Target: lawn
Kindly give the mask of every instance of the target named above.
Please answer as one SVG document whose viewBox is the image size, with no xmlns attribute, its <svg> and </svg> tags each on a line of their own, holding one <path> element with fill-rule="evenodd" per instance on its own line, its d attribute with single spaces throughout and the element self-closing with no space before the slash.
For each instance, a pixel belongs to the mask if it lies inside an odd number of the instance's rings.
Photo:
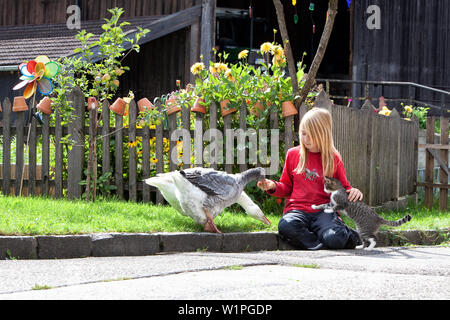
<svg viewBox="0 0 450 320">
<path fill-rule="evenodd" d="M 189 218 L 181 215 L 173 208 L 166 206 L 160 206 L 114 200 L 99 200 L 94 203 L 77 200 L 73 201 L 35 197 L 10 197 L 0 196 L 0 235 L 38 235 L 61 234 L 79 234 L 105 232 L 148 233 L 155 232 L 201 232 L 202 228 Z M 445 229 L 450 227 L 450 212 L 430 211 L 421 207 L 410 207 L 398 212 L 384 212 L 380 214 L 387 219 L 394 220 L 401 218 L 408 213 L 412 214 L 413 220 L 395 230 L 419 229 L 417 230 Z M 272 223 L 270 227 L 242 213 L 227 210 L 215 219 L 217 227 L 223 232 L 239 232 L 276 231 L 281 212 L 276 214 L 265 214 Z M 344 216 L 344 221 L 353 227 L 353 222 Z M 386 230 L 391 228 L 383 226 L 380 230 Z"/>
</svg>

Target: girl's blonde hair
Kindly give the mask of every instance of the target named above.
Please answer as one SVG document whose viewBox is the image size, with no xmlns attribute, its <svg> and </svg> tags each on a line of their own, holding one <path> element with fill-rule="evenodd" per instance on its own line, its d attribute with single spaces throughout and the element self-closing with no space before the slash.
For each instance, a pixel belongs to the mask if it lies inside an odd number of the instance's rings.
<svg viewBox="0 0 450 320">
<path fill-rule="evenodd" d="M 300 123 L 299 130 L 299 135 L 301 138 L 301 133 L 302 131 L 308 134 L 313 145 L 318 147 L 322 159 L 323 175 L 329 176 L 333 176 L 334 170 L 334 159 L 335 155 L 341 157 L 333 142 L 332 131 L 332 119 L 331 114 L 328 110 L 320 108 L 313 108 L 304 115 Z M 303 144 L 300 139 L 300 144 L 301 148 L 300 153 L 300 159 L 297 168 L 294 170 L 299 174 L 305 172 L 308 154 L 306 147 Z"/>
</svg>

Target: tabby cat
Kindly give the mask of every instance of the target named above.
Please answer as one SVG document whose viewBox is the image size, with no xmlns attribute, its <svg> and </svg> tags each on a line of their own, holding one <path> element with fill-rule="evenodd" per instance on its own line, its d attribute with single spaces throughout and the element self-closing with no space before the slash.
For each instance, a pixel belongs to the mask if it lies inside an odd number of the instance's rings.
<svg viewBox="0 0 450 320">
<path fill-rule="evenodd" d="M 345 189 L 342 185 L 339 180 L 329 177 L 325 177 L 325 184 L 324 189 L 326 193 L 331 193 L 331 202 L 327 204 L 317 205 L 312 205 L 312 209 L 326 209 L 323 211 L 330 213 L 334 211 L 338 211 L 346 215 L 355 222 L 357 232 L 358 232 L 361 238 L 362 245 L 355 247 L 358 249 L 363 249 L 366 241 L 370 242 L 370 244 L 367 248 L 368 251 L 372 249 L 376 246 L 375 235 L 382 224 L 395 227 L 399 226 L 411 220 L 411 216 L 408 214 L 403 218 L 396 221 L 389 221 L 384 219 L 380 216 L 370 207 L 364 203 L 359 201 L 355 202 L 350 202 L 348 199 L 348 195 Z"/>
</svg>

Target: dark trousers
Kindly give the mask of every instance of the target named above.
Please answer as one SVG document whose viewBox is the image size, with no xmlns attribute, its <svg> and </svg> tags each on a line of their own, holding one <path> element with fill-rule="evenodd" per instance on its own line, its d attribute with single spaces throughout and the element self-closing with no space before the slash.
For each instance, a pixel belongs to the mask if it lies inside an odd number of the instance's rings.
<svg viewBox="0 0 450 320">
<path fill-rule="evenodd" d="M 316 248 L 329 249 L 353 249 L 358 243 L 359 236 L 355 231 L 344 224 L 344 223 L 335 212 L 331 213 L 327 213 L 323 211 L 316 213 L 306 213 L 294 210 L 284 214 L 278 225 L 278 229 L 280 237 L 298 249 L 312 249 Z"/>
</svg>

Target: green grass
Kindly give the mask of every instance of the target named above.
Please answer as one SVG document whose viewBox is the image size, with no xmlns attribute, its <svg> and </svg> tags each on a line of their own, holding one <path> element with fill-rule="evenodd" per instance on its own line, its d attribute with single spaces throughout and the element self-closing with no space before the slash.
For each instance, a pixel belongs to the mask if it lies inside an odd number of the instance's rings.
<svg viewBox="0 0 450 320">
<path fill-rule="evenodd" d="M 160 232 L 201 232 L 204 228 L 197 224 L 191 219 L 181 215 L 171 207 L 121 201 L 103 200 L 88 203 L 80 200 L 74 201 L 34 197 L 10 197 L 0 196 L 0 235 L 36 235 L 79 234 L 109 232 L 143 233 Z M 408 213 L 412 214 L 413 220 L 394 230 L 416 229 L 420 230 L 441 229 L 448 229 L 450 225 L 450 212 L 430 211 L 421 207 L 410 207 L 402 211 L 381 213 L 386 219 L 393 220 L 399 219 Z M 281 216 L 281 212 L 266 215 L 273 225 L 268 226 L 240 212 L 226 211 L 215 219 L 218 229 L 224 232 L 238 232 L 277 231 L 277 226 Z M 355 227 L 353 222 L 344 216 L 344 220 L 349 226 Z M 381 230 L 391 229 L 383 226 Z"/>
<path fill-rule="evenodd" d="M 37 235 L 80 234 L 104 232 L 126 232 L 130 233 L 167 232 L 199 232 L 203 230 L 203 226 L 198 225 L 191 219 L 181 215 L 174 209 L 168 206 L 161 206 L 121 201 L 96 201 L 95 203 L 83 201 L 73 201 L 34 197 L 10 197 L 0 196 L 0 235 Z M 275 231 L 280 215 L 267 215 L 268 219 L 273 222 L 272 226 L 268 226 L 242 213 L 226 211 L 215 219 L 217 227 L 224 232 Z"/>
</svg>

